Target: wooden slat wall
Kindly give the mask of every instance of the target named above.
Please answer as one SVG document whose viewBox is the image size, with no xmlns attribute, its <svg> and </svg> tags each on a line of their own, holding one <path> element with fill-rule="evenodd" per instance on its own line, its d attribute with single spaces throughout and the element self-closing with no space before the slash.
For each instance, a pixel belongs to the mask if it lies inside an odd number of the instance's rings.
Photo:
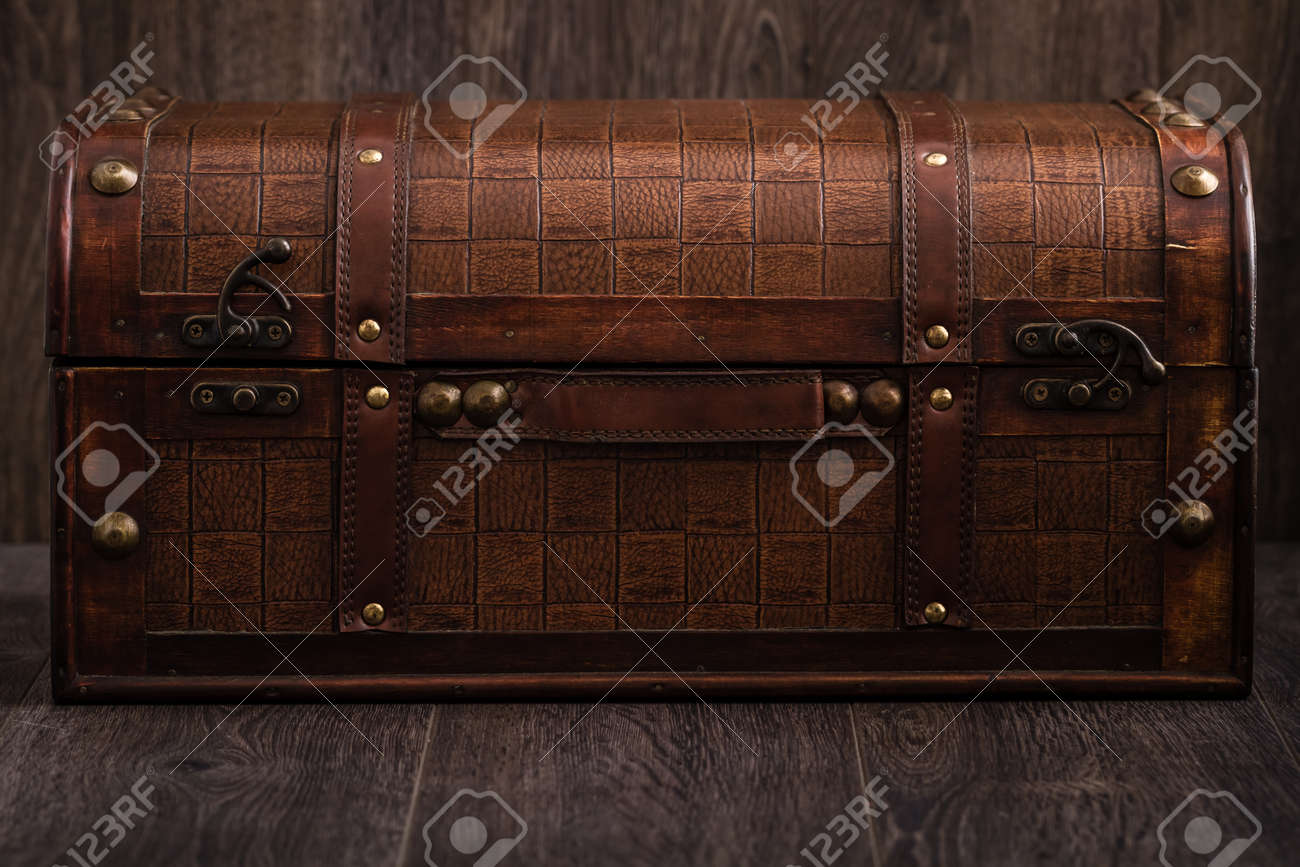
<svg viewBox="0 0 1300 867">
<path fill-rule="evenodd" d="M 0 140 L 8 197 L 0 215 L 0 271 L 8 285 L 0 297 L 0 392 L 9 400 L 0 419 L 0 540 L 39 540 L 48 536 L 47 360 L 42 356 L 44 214 L 47 174 L 36 155 L 39 142 L 145 35 L 153 34 L 155 83 L 191 98 L 240 100 L 343 99 L 356 90 L 421 90 L 460 52 L 497 56 L 538 97 L 812 97 L 825 91 L 882 34 L 888 34 L 890 85 L 896 88 L 939 88 L 964 99 L 1105 100 L 1139 85 L 1158 86 L 1192 54 L 1231 55 L 1259 82 L 1264 98 L 1243 123 L 1253 158 L 1260 244 L 1259 366 L 1262 370 L 1261 536 L 1300 538 L 1300 450 L 1291 447 L 1300 412 L 1284 379 L 1288 327 L 1300 324 L 1300 293 L 1294 291 L 1300 164 L 1283 144 L 1300 140 L 1294 45 L 1300 38 L 1300 7 L 1285 0 L 1166 0 L 1162 3 L 1121 0 L 970 0 L 960 3 L 720 0 L 627 3 L 616 0 L 546 0 L 525 4 L 496 0 L 394 0 L 381 4 L 224 2 L 75 2 L 71 0 L 3 0 L 7 37 L 1 41 Z"/>
</svg>

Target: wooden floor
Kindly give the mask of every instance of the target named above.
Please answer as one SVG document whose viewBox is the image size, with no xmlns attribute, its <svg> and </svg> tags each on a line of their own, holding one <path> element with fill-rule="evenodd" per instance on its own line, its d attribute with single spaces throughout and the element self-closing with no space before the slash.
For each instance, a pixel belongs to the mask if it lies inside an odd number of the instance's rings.
<svg viewBox="0 0 1300 867">
<path fill-rule="evenodd" d="M 527 834 L 501 864 L 685 865 L 718 864 L 816 866 L 799 851 L 822 852 L 817 836 L 877 774 L 888 807 L 834 864 L 1157 864 L 1159 823 L 1195 789 L 1232 792 L 1262 825 L 1262 834 L 1238 863 L 1248 865 L 1292 864 L 1300 839 L 1300 545 L 1271 545 L 1260 550 L 1256 684 L 1249 700 L 1208 702 L 1020 702 L 979 700 L 952 722 L 964 702 L 840 703 L 601 704 L 587 716 L 588 704 L 360 705 L 320 706 L 54 706 L 49 691 L 46 551 L 38 547 L 0 547 L 0 865 L 78 865 L 65 851 L 96 826 L 99 840 L 120 840 L 101 864 L 425 864 L 424 825 L 461 789 L 496 791 L 527 824 Z M 98 819 L 147 774 L 153 810 L 120 833 Z"/>
</svg>

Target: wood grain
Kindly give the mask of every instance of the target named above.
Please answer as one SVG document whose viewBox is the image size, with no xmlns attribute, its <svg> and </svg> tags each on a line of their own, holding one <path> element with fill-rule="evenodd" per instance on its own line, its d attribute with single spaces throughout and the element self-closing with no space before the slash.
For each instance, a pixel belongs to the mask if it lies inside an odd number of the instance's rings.
<svg viewBox="0 0 1300 867">
<path fill-rule="evenodd" d="M 975 0 L 947 5 L 839 0 L 617 3 L 612 0 L 548 0 L 523 7 L 505 2 L 399 0 L 372 8 L 311 1 L 269 7 L 247 1 L 202 5 L 130 0 L 91 6 L 70 0 L 4 0 L 9 35 L 0 48 L 0 67 L 8 84 L 0 95 L 0 150 L 12 171 L 0 228 L 0 265 L 9 283 L 0 300 L 7 336 L 0 351 L 0 382 L 12 399 L 0 427 L 5 445 L 0 486 L 0 539 L 39 540 L 49 535 L 47 419 L 42 348 L 44 214 L 47 173 L 35 155 L 38 143 L 148 32 L 153 34 L 155 82 L 193 99 L 339 100 L 358 90 L 421 90 L 460 52 L 495 55 L 538 97 L 813 97 L 826 91 L 882 34 L 887 34 L 891 88 L 938 87 L 964 99 L 1107 99 L 1138 85 L 1159 86 L 1193 54 L 1230 55 L 1259 83 L 1264 96 L 1242 125 L 1252 151 L 1260 238 L 1259 365 L 1263 371 L 1261 537 L 1297 537 L 1300 525 L 1290 518 L 1300 507 L 1300 455 L 1290 443 L 1300 410 L 1287 396 L 1288 332 L 1300 318 L 1300 295 L 1285 290 L 1294 281 L 1300 164 L 1288 156 L 1300 131 L 1300 117 L 1292 108 L 1300 82 L 1291 45 L 1300 37 L 1300 8 L 1283 0 L 1171 0 L 1141 4 L 1102 0 L 1085 3 Z"/>
</svg>

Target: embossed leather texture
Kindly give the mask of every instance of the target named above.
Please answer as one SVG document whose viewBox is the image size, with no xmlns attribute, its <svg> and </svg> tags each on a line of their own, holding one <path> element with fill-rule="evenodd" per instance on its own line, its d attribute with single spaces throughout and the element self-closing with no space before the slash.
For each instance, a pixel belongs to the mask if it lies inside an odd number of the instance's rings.
<svg viewBox="0 0 1300 867">
<path fill-rule="evenodd" d="M 1253 244 L 1248 161 L 1237 133 L 1193 159 L 1188 129 L 1167 128 L 1136 104 L 958 103 L 937 94 L 902 92 L 863 101 L 831 130 L 807 125 L 802 100 L 524 102 L 490 135 L 409 95 L 365 95 L 344 103 L 194 103 L 167 98 L 148 119 L 106 124 L 52 175 L 48 323 L 56 465 L 54 568 L 56 694 L 66 697 L 310 698 L 315 692 L 276 658 L 262 631 L 336 695 L 353 697 L 600 696 L 646 649 L 631 632 L 648 630 L 673 651 L 624 679 L 619 695 L 677 694 L 668 665 L 714 695 L 934 694 L 980 690 L 1002 668 L 992 692 L 1043 693 L 1033 667 L 1061 693 L 1240 693 L 1249 687 L 1255 462 L 1250 450 L 1195 492 L 1215 518 L 1200 545 L 1184 548 L 1148 520 L 1151 507 L 1210 474 L 1203 454 L 1255 408 Z M 136 493 L 110 502 L 139 525 L 139 546 L 117 556 L 80 514 L 106 498 L 93 471 L 111 448 L 142 448 L 158 458 Z M 230 306 L 239 317 L 283 316 L 289 333 L 212 334 L 220 290 L 240 261 L 279 238 L 289 242 L 288 260 L 252 266 L 268 283 L 238 286 Z M 139 183 L 111 197 L 89 183 L 91 167 L 109 158 L 139 166 Z M 1117 324 L 1112 343 L 1075 351 L 1051 329 L 1097 320 Z M 1171 174 L 1193 164 L 1214 173 L 1219 188 L 1202 197 L 1177 192 Z M 1007 670 L 1008 646 L 1031 648 Z M 264 290 L 282 286 L 288 311 Z M 125 426 L 140 437 L 112 447 Z"/>
</svg>

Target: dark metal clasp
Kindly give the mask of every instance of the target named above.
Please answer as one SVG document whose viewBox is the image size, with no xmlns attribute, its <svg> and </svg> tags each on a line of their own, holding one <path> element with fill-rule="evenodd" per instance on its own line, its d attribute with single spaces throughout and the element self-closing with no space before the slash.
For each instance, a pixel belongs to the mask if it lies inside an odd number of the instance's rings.
<svg viewBox="0 0 1300 867">
<path fill-rule="evenodd" d="M 214 347 L 228 344 L 234 347 L 279 349 L 292 341 L 292 326 L 283 316 L 240 316 L 232 307 L 233 296 L 242 287 L 249 284 L 259 287 L 270 296 L 287 312 L 291 309 L 290 303 L 283 293 L 262 276 L 251 271 L 258 265 L 283 263 L 290 258 L 292 251 L 290 243 L 285 238 L 273 238 L 263 247 L 244 258 L 231 272 L 224 283 L 218 299 L 218 310 L 216 316 L 190 316 L 182 325 L 182 340 L 188 345 L 198 347 Z"/>
<path fill-rule="evenodd" d="M 1030 356 L 1089 356 L 1100 362 L 1102 357 L 1113 355 L 1114 359 L 1101 377 L 1091 382 L 1086 379 L 1037 378 L 1027 381 L 1022 388 L 1022 396 L 1030 407 L 1042 409 L 1071 409 L 1116 410 L 1124 408 L 1132 396 L 1131 385 L 1116 375 L 1127 348 L 1132 348 L 1140 361 L 1142 380 L 1151 386 L 1162 382 L 1166 374 L 1165 366 L 1155 358 L 1143 340 L 1131 328 L 1109 320 L 1089 319 L 1066 325 L 1055 323 L 1033 323 L 1022 326 L 1016 333 L 1015 342 L 1020 353 Z"/>
</svg>

